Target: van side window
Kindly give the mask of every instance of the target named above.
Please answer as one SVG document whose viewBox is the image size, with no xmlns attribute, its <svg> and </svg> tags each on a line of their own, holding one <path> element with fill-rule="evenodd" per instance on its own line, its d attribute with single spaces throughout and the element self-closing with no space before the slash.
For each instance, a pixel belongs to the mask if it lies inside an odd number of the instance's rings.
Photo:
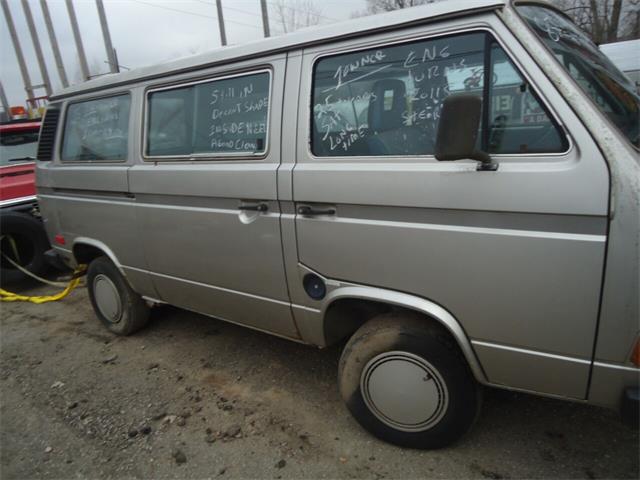
<svg viewBox="0 0 640 480">
<path fill-rule="evenodd" d="M 67 108 L 64 129 L 61 157 L 61 161 L 83 161 L 106 160 L 118 161 L 127 159 L 129 114 L 130 110 L 130 98 L 128 94 L 121 95 L 69 104 Z"/>
<path fill-rule="evenodd" d="M 323 58 L 315 64 L 314 75 L 312 151 L 318 156 L 433 155 L 440 108 L 443 99 L 451 93 L 462 91 L 473 92 L 481 96 L 483 87 L 484 33 L 475 33 L 368 50 Z"/>
<path fill-rule="evenodd" d="M 484 32 L 470 33 L 326 57 L 316 62 L 313 75 L 313 85 L 311 147 L 315 156 L 384 156 L 433 155 L 442 102 L 448 95 L 463 92 L 491 98 L 487 103 L 492 106 L 488 118 L 489 127 L 483 124 L 478 147 L 493 153 L 533 153 L 566 151 L 566 145 L 557 127 L 549 118 L 526 83 L 497 44 L 491 47 L 492 58 L 485 54 L 490 37 Z M 491 86 L 485 90 L 485 74 L 489 70 L 492 74 Z"/>
<path fill-rule="evenodd" d="M 150 92 L 148 96 L 148 114 L 146 154 L 151 157 L 158 156 L 185 156 L 209 154 L 258 154 L 266 152 L 270 81 L 270 75 L 267 71 L 256 74 L 237 76 L 193 84 L 181 87 Z"/>
<path fill-rule="evenodd" d="M 556 124 L 551 119 L 528 84 L 518 72 L 501 47 L 494 42 L 491 49 L 491 70 L 492 80 L 490 88 L 491 109 L 489 117 L 488 152 L 493 154 L 534 153 L 546 153 L 561 152 L 567 149 L 565 138 Z"/>
</svg>

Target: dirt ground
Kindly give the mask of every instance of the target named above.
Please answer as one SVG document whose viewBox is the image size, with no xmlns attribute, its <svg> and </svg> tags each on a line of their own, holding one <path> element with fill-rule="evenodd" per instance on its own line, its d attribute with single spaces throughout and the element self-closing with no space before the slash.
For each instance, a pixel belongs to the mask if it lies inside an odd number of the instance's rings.
<svg viewBox="0 0 640 480">
<path fill-rule="evenodd" d="M 497 390 L 486 390 L 482 413 L 474 429 L 453 447 L 436 451 L 413 451 L 390 446 L 370 436 L 349 416 L 337 393 L 336 376 L 340 348 L 316 349 L 170 307 L 154 308 L 150 326 L 130 338 L 109 335 L 94 316 L 84 288 L 61 302 L 39 305 L 21 303 L 1 304 L 0 414 L 1 479 L 48 478 L 491 478 L 639 478 L 639 434 L 619 423 L 616 413 L 593 407 Z M 51 292 L 51 287 L 29 287 L 32 293 Z"/>
</svg>

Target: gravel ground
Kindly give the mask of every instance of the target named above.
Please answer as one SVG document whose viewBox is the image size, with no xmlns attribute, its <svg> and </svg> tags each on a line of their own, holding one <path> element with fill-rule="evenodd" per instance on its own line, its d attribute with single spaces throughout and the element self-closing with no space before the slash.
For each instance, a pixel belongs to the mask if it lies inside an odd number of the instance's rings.
<svg viewBox="0 0 640 480">
<path fill-rule="evenodd" d="M 21 303 L 1 304 L 0 407 L 1 479 L 46 478 L 440 478 L 639 478 L 639 434 L 619 423 L 616 413 L 593 407 L 497 390 L 486 390 L 482 413 L 473 430 L 454 446 L 443 450 L 423 452 L 398 448 L 379 441 L 362 430 L 344 408 L 337 392 L 336 377 L 340 348 L 316 349 L 170 307 L 154 308 L 150 326 L 132 337 L 115 337 L 102 328 L 91 309 L 85 290 L 79 289 L 62 302 L 39 305 Z M 35 295 L 51 291 L 50 287 L 23 286 Z"/>
</svg>

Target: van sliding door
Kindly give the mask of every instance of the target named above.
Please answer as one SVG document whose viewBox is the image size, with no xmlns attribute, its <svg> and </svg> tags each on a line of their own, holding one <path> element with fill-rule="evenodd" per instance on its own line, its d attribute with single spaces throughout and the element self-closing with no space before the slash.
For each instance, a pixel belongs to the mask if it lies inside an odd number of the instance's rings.
<svg viewBox="0 0 640 480">
<path fill-rule="evenodd" d="M 290 337 L 298 337 L 290 310 L 283 265 L 280 229 L 280 211 L 277 199 L 276 174 L 280 160 L 280 122 L 285 58 L 262 59 L 258 65 L 240 64 L 230 71 L 213 70 L 205 72 L 197 79 L 172 78 L 170 87 L 159 85 L 146 91 L 144 164 L 134 166 L 130 171 L 131 192 L 136 196 L 140 234 L 152 279 L 162 300 L 181 307 Z"/>
</svg>

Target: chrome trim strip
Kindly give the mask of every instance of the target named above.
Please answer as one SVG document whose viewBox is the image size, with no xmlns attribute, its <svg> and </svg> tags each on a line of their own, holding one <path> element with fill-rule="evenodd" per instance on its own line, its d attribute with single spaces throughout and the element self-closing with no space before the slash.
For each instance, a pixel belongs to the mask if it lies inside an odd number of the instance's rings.
<svg viewBox="0 0 640 480">
<path fill-rule="evenodd" d="M 482 346 L 484 347 L 510 351 L 517 353 L 534 356 L 542 357 L 569 362 L 577 363 L 585 365 L 591 365 L 591 361 L 586 359 L 571 357 L 555 354 L 531 350 L 499 344 L 476 340 L 471 340 L 472 346 Z"/>
<path fill-rule="evenodd" d="M 603 368 L 621 370 L 631 372 L 640 373 L 640 368 L 623 365 L 609 363 L 596 361 L 593 364 L 594 367 L 598 367 Z"/>
<path fill-rule="evenodd" d="M 458 232 L 494 235 L 517 236 L 535 238 L 548 238 L 552 239 L 603 243 L 607 240 L 605 235 L 599 235 L 568 233 L 555 232 L 533 231 L 513 229 L 479 227 L 415 223 L 380 220 L 348 218 L 341 218 L 337 217 L 329 220 L 323 219 L 304 218 L 305 221 L 315 221 L 371 225 L 373 224 L 386 227 L 409 228 Z"/>
<path fill-rule="evenodd" d="M 20 167 L 29 166 L 35 166 L 36 163 L 35 160 L 26 160 L 24 161 L 14 161 L 13 163 L 5 165 L 0 165 L 0 172 L 3 170 L 7 169 L 7 170 L 12 168 L 16 166 L 22 166 Z"/>
<path fill-rule="evenodd" d="M 239 295 L 262 301 L 265 301 L 290 307 L 292 303 L 274 299 L 257 295 L 217 286 L 173 276 L 150 271 L 130 266 L 122 266 L 123 269 L 129 269 L 137 272 L 169 279 L 213 289 L 219 291 L 232 294 Z"/>
<path fill-rule="evenodd" d="M 37 196 L 35 195 L 31 195 L 33 196 L 28 196 L 11 199 L 4 200 L 0 201 L 0 207 L 5 207 L 17 205 L 22 203 L 26 203 L 34 201 L 37 201 Z"/>
<path fill-rule="evenodd" d="M 292 303 L 291 306 L 293 308 L 317 314 L 323 312 L 319 309 L 314 308 L 303 305 Z"/>
<path fill-rule="evenodd" d="M 405 221 L 381 220 L 369 218 L 336 217 L 329 219 L 317 219 L 310 217 L 302 217 L 295 214 L 285 214 L 277 211 L 261 213 L 262 217 L 278 217 L 291 220 L 295 219 L 299 221 L 326 221 L 349 224 L 376 225 L 385 227 L 406 228 L 492 235 L 513 236 L 525 237 L 602 243 L 606 242 L 606 235 L 516 229 L 506 228 L 483 227 L 455 224 L 454 225 Z M 75 196 L 42 194 L 42 198 L 70 201 L 89 202 L 106 204 L 175 210 L 182 210 L 196 212 L 210 212 L 219 214 L 238 215 L 238 208 L 222 208 L 180 205 L 173 205 L 158 203 L 138 202 L 133 199 L 129 200 L 123 199 L 104 199 Z"/>
</svg>

